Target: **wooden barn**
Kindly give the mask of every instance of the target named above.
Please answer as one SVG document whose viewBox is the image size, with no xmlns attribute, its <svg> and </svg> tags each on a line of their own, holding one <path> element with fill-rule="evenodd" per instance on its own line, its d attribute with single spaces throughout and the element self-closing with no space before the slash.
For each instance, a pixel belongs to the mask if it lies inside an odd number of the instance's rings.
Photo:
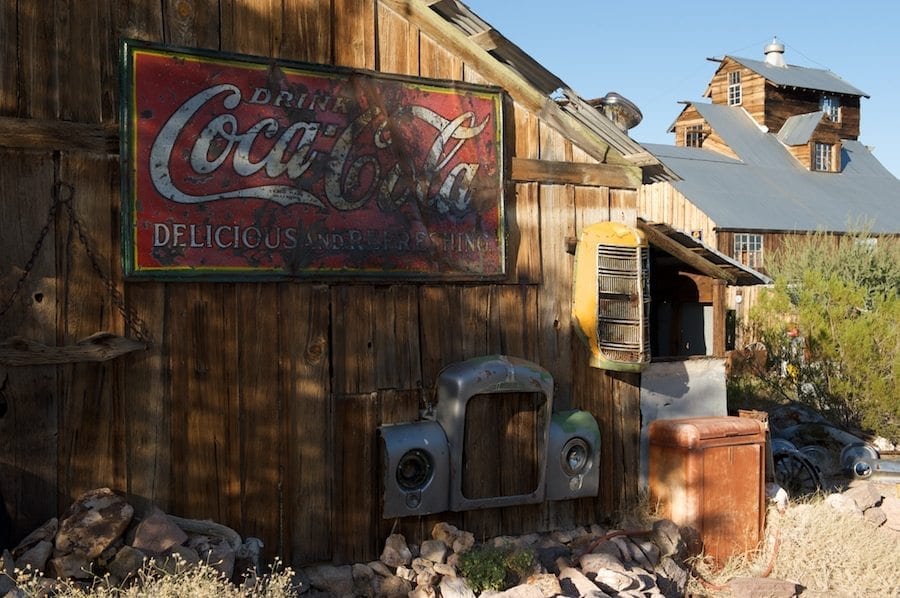
<svg viewBox="0 0 900 598">
<path fill-rule="evenodd" d="M 0 485 L 13 521 L 13 538 L 21 538 L 87 490 L 107 486 L 137 505 L 153 505 L 182 517 L 212 519 L 265 542 L 265 555 L 296 564 L 372 560 L 391 529 L 420 541 L 437 521 L 448 521 L 483 538 L 604 520 L 639 497 L 641 357 L 634 367 L 597 368 L 572 319 L 575 240 L 592 224 L 613 221 L 656 238 L 656 259 L 683 258 L 703 290 L 734 282 L 733 265 L 636 219 L 643 168 L 659 163 L 620 128 L 457 0 L 132 0 L 91 2 L 3 3 L 0 13 L 0 221 L 0 401 Z M 385 457 L 378 430 L 392 424 L 420 422 L 439 397 L 438 382 L 448 367 L 483 357 L 544 368 L 554 411 L 590 413 L 599 430 L 598 480 L 592 494 L 551 499 L 538 487 L 545 478 L 547 414 L 531 392 L 499 382 L 489 400 L 472 400 L 456 447 L 465 457 L 462 507 L 415 515 L 419 497 L 407 498 L 408 516 L 385 517 Z M 220 110 L 195 123 L 213 102 Z"/>
<path fill-rule="evenodd" d="M 821 232 L 837 235 L 859 234 L 896 236 L 900 231 L 900 181 L 879 162 L 874 152 L 861 142 L 862 101 L 868 95 L 831 71 L 789 64 L 785 59 L 785 46 L 776 39 L 764 47 L 764 60 L 732 56 L 713 59 L 718 65 L 703 95 L 708 101 L 686 101 L 671 126 L 675 145 L 644 144 L 667 167 L 665 172 L 649 169 L 640 194 L 640 216 L 687 233 L 744 266 L 766 273 L 766 257 L 781 249 L 786 238 Z M 755 300 L 757 290 L 734 288 L 726 302 L 739 321 Z"/>
</svg>

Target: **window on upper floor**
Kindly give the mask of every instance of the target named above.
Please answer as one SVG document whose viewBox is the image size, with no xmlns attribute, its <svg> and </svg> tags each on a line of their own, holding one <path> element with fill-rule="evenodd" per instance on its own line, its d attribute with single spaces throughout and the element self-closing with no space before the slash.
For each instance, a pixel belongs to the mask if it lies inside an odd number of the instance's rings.
<svg viewBox="0 0 900 598">
<path fill-rule="evenodd" d="M 742 101 L 741 71 L 733 71 L 728 74 L 728 105 L 740 105 Z"/>
<path fill-rule="evenodd" d="M 830 121 L 836 123 L 840 122 L 841 108 L 840 98 L 832 95 L 825 95 L 820 98 L 820 108 L 828 117 Z"/>
<path fill-rule="evenodd" d="M 698 148 L 702 146 L 705 136 L 703 129 L 703 125 L 699 124 L 695 125 L 689 125 L 685 128 L 684 137 L 684 147 L 694 147 Z"/>
<path fill-rule="evenodd" d="M 741 263 L 751 268 L 760 268 L 763 264 L 763 235 L 759 234 L 745 233 L 735 233 L 733 244 L 733 257 Z"/>
<path fill-rule="evenodd" d="M 831 144 L 816 142 L 814 145 L 814 170 L 821 171 L 833 171 L 833 147 Z"/>
</svg>

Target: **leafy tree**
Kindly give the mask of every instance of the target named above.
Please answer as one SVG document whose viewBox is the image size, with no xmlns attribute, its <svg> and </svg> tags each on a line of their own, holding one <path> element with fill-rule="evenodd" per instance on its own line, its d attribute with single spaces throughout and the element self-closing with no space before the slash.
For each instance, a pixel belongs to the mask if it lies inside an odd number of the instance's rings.
<svg viewBox="0 0 900 598">
<path fill-rule="evenodd" d="M 842 236 L 813 234 L 788 239 L 783 248 L 768 261 L 767 266 L 775 282 L 771 289 L 766 289 L 749 315 L 750 334 L 766 346 L 767 368 L 758 374 L 767 387 L 787 399 L 798 400 L 818 410 L 835 422 L 900 441 L 900 390 L 896 381 L 900 373 L 900 240 L 882 237 L 873 243 L 865 234 Z"/>
</svg>

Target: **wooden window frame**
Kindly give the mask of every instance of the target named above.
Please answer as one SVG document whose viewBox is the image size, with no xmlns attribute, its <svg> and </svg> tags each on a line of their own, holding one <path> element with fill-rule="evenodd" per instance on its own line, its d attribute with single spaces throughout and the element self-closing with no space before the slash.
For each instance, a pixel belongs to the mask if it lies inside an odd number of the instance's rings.
<svg viewBox="0 0 900 598">
<path fill-rule="evenodd" d="M 841 123 L 841 102 L 839 97 L 835 95 L 823 95 L 820 99 L 819 107 L 826 114 L 831 122 L 836 123 Z"/>
<path fill-rule="evenodd" d="M 728 105 L 734 106 L 741 105 L 742 101 L 742 77 L 740 71 L 733 71 L 728 74 Z"/>
<path fill-rule="evenodd" d="M 751 268 L 757 269 L 763 266 L 764 249 L 763 235 L 758 233 L 734 233 L 733 238 L 733 257 L 741 263 Z"/>
<path fill-rule="evenodd" d="M 702 147 L 705 137 L 703 130 L 703 125 L 699 124 L 687 125 L 684 131 L 684 147 L 693 147 L 698 148 Z"/>
<path fill-rule="evenodd" d="M 832 172 L 835 170 L 834 165 L 834 145 L 822 142 L 813 142 L 813 171 Z"/>
</svg>

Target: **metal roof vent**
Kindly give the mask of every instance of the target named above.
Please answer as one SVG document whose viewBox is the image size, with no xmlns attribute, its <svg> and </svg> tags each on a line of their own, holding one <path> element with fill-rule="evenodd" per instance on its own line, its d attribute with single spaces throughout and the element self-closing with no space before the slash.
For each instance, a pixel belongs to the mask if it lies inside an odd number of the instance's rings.
<svg viewBox="0 0 900 598">
<path fill-rule="evenodd" d="M 604 97 L 588 100 L 589 104 L 600 111 L 608 118 L 614 122 L 619 129 L 625 132 L 639 124 L 643 117 L 641 112 L 637 106 L 625 97 L 615 92 L 609 92 Z"/>
<path fill-rule="evenodd" d="M 785 49 L 784 44 L 780 43 L 777 39 L 773 37 L 773 41 L 765 47 L 764 51 L 765 55 L 765 63 L 771 66 L 780 67 L 785 67 L 787 66 L 784 60 L 784 53 Z"/>
</svg>

